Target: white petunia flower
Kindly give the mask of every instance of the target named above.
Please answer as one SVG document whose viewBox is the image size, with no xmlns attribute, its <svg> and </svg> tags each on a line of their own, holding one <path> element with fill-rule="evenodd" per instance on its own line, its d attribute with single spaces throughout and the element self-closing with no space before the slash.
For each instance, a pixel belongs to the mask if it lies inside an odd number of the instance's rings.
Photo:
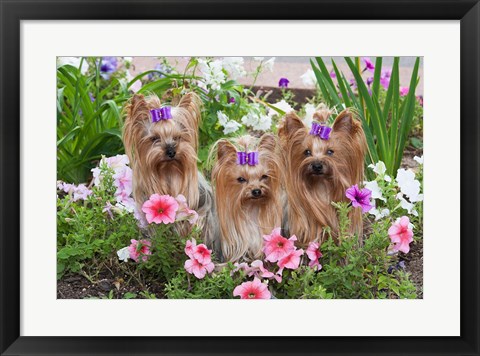
<svg viewBox="0 0 480 356">
<path fill-rule="evenodd" d="M 364 182 L 364 186 L 372 192 L 371 197 L 374 199 L 379 199 L 383 201 L 386 201 L 386 199 L 382 197 L 382 192 L 379 186 L 377 181 L 373 180 L 375 181 L 368 182 Z"/>
<path fill-rule="evenodd" d="M 302 79 L 304 85 L 308 87 L 313 87 L 317 84 L 317 80 L 315 74 L 312 69 L 308 69 L 300 78 Z"/>
<path fill-rule="evenodd" d="M 413 216 L 418 216 L 418 212 L 414 209 L 414 204 L 413 204 L 409 202 L 404 198 L 402 193 L 398 193 L 396 197 L 399 201 L 400 199 L 400 204 L 403 209 L 407 210 L 408 214 L 415 215 Z"/>
<path fill-rule="evenodd" d="M 251 127 L 255 130 L 260 131 L 266 131 L 270 129 L 272 124 L 272 119 L 270 116 L 266 115 L 260 115 L 258 121 Z"/>
<path fill-rule="evenodd" d="M 413 159 L 420 165 L 423 165 L 424 160 L 423 155 L 420 157 L 416 156 L 415 155 Z"/>
<path fill-rule="evenodd" d="M 409 170 L 406 170 L 402 168 L 397 170 L 397 175 L 396 180 L 398 184 L 400 187 L 405 184 L 406 184 L 415 180 L 415 174 L 413 171 Z"/>
<path fill-rule="evenodd" d="M 128 250 L 128 246 L 117 251 L 117 255 L 121 261 L 126 262 L 128 262 L 128 260 L 130 257 L 129 251 Z"/>
<path fill-rule="evenodd" d="M 270 116 L 262 114 L 259 109 L 257 105 L 253 104 L 250 111 L 240 119 L 245 126 L 251 127 L 255 130 L 260 131 L 265 131 L 270 129 L 272 124 L 272 119 Z"/>
<path fill-rule="evenodd" d="M 374 172 L 381 176 L 383 176 L 384 175 L 386 171 L 386 167 L 383 161 L 379 161 L 374 165 L 375 164 L 370 164 L 368 167 L 373 169 Z"/>
<path fill-rule="evenodd" d="M 286 113 L 293 111 L 293 109 L 286 101 L 282 99 L 281 101 L 271 105 L 280 110 L 281 110 Z M 270 108 L 268 114 L 268 116 L 272 117 L 276 115 L 279 115 L 279 113 L 273 109 Z"/>
<path fill-rule="evenodd" d="M 313 116 L 316 111 L 316 106 L 312 104 L 308 103 L 305 106 L 305 113 L 304 122 L 309 128 L 311 125 L 313 120 Z"/>
<path fill-rule="evenodd" d="M 390 215 L 390 213 L 389 209 L 382 209 L 381 211 L 377 210 L 379 209 L 373 208 L 368 213 L 375 216 L 375 221 L 379 220 Z"/>
<path fill-rule="evenodd" d="M 233 120 L 229 120 L 224 126 L 223 124 L 224 128 L 223 133 L 225 134 L 229 134 L 237 131 L 241 126 L 242 125 Z"/>
<path fill-rule="evenodd" d="M 243 67 L 244 61 L 243 57 L 225 57 L 223 60 L 223 66 L 225 70 L 229 73 L 232 79 L 236 79 L 240 77 L 246 76 L 246 72 Z"/>
<path fill-rule="evenodd" d="M 386 182 L 391 182 L 392 180 L 392 178 L 388 175 L 386 175 L 385 174 L 384 179 Z"/>
<path fill-rule="evenodd" d="M 71 65 L 77 68 L 79 67 L 81 61 L 81 57 L 57 57 L 57 67 L 59 67 L 65 65 Z M 86 60 L 84 58 L 80 71 L 82 75 L 85 75 L 88 70 L 89 66 Z"/>
<path fill-rule="evenodd" d="M 397 176 L 396 180 L 400 189 L 403 194 L 407 196 L 412 203 L 423 200 L 423 194 L 420 194 L 420 182 L 417 180 L 415 180 L 415 174 L 412 170 L 399 169 L 397 172 Z"/>
<path fill-rule="evenodd" d="M 210 86 L 214 90 L 219 89 L 221 84 L 225 83 L 226 79 L 225 73 L 223 71 L 222 61 L 218 60 L 213 61 L 209 61 L 202 59 L 198 59 L 198 67 L 202 75 L 202 80 L 205 86 Z"/>
<path fill-rule="evenodd" d="M 221 126 L 225 126 L 229 120 L 229 117 L 227 115 L 220 111 L 217 111 L 217 117 L 219 122 Z"/>
</svg>

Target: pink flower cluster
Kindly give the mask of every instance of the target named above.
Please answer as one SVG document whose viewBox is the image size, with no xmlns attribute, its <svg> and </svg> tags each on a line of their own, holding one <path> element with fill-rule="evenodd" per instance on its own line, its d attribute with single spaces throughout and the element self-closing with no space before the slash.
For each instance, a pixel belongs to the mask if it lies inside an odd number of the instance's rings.
<svg viewBox="0 0 480 356">
<path fill-rule="evenodd" d="M 185 250 L 186 255 L 191 259 L 186 260 L 184 266 L 186 271 L 191 274 L 195 275 L 199 279 L 203 279 L 207 273 L 211 273 L 214 269 L 214 265 L 211 259 L 211 253 L 212 251 L 207 248 L 206 245 L 202 244 L 197 245 L 196 240 L 192 238 L 192 241 L 188 240 L 186 243 Z"/>
<path fill-rule="evenodd" d="M 58 189 L 63 191 L 71 196 L 73 201 L 84 200 L 86 200 L 88 196 L 89 196 L 93 193 L 92 192 L 85 184 L 81 184 L 77 186 L 73 184 L 70 184 L 59 181 L 58 183 L 57 181 L 57 187 Z"/>
<path fill-rule="evenodd" d="M 151 248 L 151 242 L 148 240 L 143 239 L 143 240 L 138 241 L 134 239 L 131 240 L 131 244 L 132 245 L 128 246 L 128 250 L 130 258 L 136 262 L 138 262 L 140 258 L 140 256 L 143 262 L 147 261 L 149 255 L 151 255 L 150 246 Z"/>
<path fill-rule="evenodd" d="M 297 239 L 295 235 L 294 235 L 288 239 L 280 235 L 280 228 L 274 229 L 270 235 L 264 235 L 264 246 L 263 251 L 265 254 L 265 260 L 271 262 L 277 262 L 278 267 L 280 268 L 277 273 L 281 275 L 284 268 L 294 270 L 298 268 L 300 263 L 300 258 L 304 253 L 303 249 L 297 249 L 294 244 Z"/>
<path fill-rule="evenodd" d="M 392 243 L 393 243 L 392 251 L 400 251 L 404 253 L 408 253 L 410 249 L 409 245 L 413 240 L 413 226 L 410 222 L 408 216 L 402 216 L 389 228 L 388 233 Z"/>
<path fill-rule="evenodd" d="M 264 244 L 263 251 L 265 255 L 265 262 L 275 268 L 274 262 L 278 268 L 276 274 L 264 266 L 264 262 L 260 260 L 255 260 L 249 265 L 245 263 L 236 264 L 236 268 L 233 272 L 239 270 L 243 270 L 250 277 L 254 276 L 254 281 L 245 282 L 235 288 L 233 295 L 238 296 L 242 299 L 270 299 L 271 295 L 267 288 L 267 284 L 261 282 L 261 278 L 270 279 L 275 279 L 279 284 L 282 280 L 282 274 L 284 269 L 296 270 L 301 265 L 301 258 L 304 254 L 303 249 L 296 249 L 295 242 L 297 239 L 295 234 L 288 239 L 282 236 L 280 232 L 280 228 L 275 228 L 270 235 L 264 235 Z M 318 270 L 322 268 L 319 259 L 322 255 L 319 249 L 319 244 L 315 242 L 311 242 L 308 247 L 306 253 L 309 260 L 309 266 Z"/>
<path fill-rule="evenodd" d="M 131 195 L 132 193 L 132 169 L 128 166 L 129 162 L 127 155 L 117 155 L 107 158 L 103 157 L 99 164 L 99 166 L 91 170 L 93 175 L 95 186 L 100 186 L 105 176 L 105 168 L 113 170 L 113 174 L 114 184 L 116 188 L 115 196 L 119 207 L 124 208 L 131 212 L 135 207 L 135 203 Z"/>
<path fill-rule="evenodd" d="M 142 205 L 142 210 L 145 214 L 145 218 L 149 224 L 153 223 L 160 224 L 169 224 L 178 221 L 188 220 L 192 225 L 196 222 L 198 218 L 197 212 L 189 208 L 187 204 L 186 199 L 183 195 L 178 195 L 176 199 L 169 195 L 164 195 L 154 194 Z"/>
</svg>

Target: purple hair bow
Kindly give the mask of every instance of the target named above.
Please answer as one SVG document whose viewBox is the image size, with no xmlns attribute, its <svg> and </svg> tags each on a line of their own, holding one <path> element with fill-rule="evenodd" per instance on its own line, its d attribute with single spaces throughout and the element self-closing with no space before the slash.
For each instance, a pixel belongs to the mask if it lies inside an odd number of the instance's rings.
<svg viewBox="0 0 480 356">
<path fill-rule="evenodd" d="M 319 137 L 324 140 L 328 140 L 329 139 L 332 128 L 327 126 L 322 125 L 314 122 L 313 124 L 312 122 L 312 127 L 310 133 L 312 135 L 318 136 Z"/>
<path fill-rule="evenodd" d="M 244 152 L 237 152 L 237 164 L 243 165 L 247 164 L 251 166 L 253 166 L 259 163 L 258 160 L 258 152 L 248 152 L 250 153 Z"/>
<path fill-rule="evenodd" d="M 163 107 L 151 110 L 150 111 L 152 117 L 152 121 L 153 123 L 157 122 L 161 120 L 165 120 L 172 119 L 171 108 L 170 106 L 165 106 Z"/>
</svg>

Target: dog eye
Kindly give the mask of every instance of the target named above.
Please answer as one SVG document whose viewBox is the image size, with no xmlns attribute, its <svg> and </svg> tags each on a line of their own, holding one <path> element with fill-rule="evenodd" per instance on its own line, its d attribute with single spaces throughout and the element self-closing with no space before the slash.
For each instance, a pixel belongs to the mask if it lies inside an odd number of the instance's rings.
<svg viewBox="0 0 480 356">
<path fill-rule="evenodd" d="M 156 136 L 152 136 L 150 139 L 152 143 L 155 143 L 160 142 L 161 138 L 160 140 L 160 137 Z"/>
<path fill-rule="evenodd" d="M 327 155 L 330 156 L 332 156 L 334 152 L 333 150 L 329 149 L 327 151 Z"/>
<path fill-rule="evenodd" d="M 178 141 L 182 138 L 180 136 L 176 136 L 175 138 L 174 136 L 174 141 Z"/>
<path fill-rule="evenodd" d="M 304 154 L 306 155 L 304 156 L 311 156 L 312 155 L 310 150 L 306 149 L 308 150 L 305 150 Z"/>
<path fill-rule="evenodd" d="M 265 180 L 269 177 L 267 175 L 262 175 L 261 180 Z"/>
<path fill-rule="evenodd" d="M 246 182 L 246 179 L 242 177 L 238 177 L 237 180 L 239 183 L 243 183 Z"/>
</svg>

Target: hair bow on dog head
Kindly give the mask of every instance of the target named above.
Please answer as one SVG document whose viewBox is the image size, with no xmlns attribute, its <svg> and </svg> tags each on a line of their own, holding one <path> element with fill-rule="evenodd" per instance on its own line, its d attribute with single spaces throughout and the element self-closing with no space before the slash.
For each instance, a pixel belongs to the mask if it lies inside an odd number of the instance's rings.
<svg viewBox="0 0 480 356">
<path fill-rule="evenodd" d="M 251 166 L 255 166 L 258 162 L 258 152 L 248 152 L 250 153 L 244 152 L 237 152 L 237 164 L 242 165 L 243 165 L 247 164 Z"/>
<path fill-rule="evenodd" d="M 159 108 L 150 110 L 151 115 L 152 117 L 152 121 L 153 123 L 157 122 L 161 120 L 165 120 L 172 119 L 171 108 L 170 106 L 166 106 Z"/>
<path fill-rule="evenodd" d="M 327 140 L 329 139 L 332 128 L 327 126 L 322 125 L 314 122 L 313 124 L 312 122 L 312 127 L 310 133 L 312 135 L 314 135 L 319 137 L 323 140 Z"/>
</svg>

